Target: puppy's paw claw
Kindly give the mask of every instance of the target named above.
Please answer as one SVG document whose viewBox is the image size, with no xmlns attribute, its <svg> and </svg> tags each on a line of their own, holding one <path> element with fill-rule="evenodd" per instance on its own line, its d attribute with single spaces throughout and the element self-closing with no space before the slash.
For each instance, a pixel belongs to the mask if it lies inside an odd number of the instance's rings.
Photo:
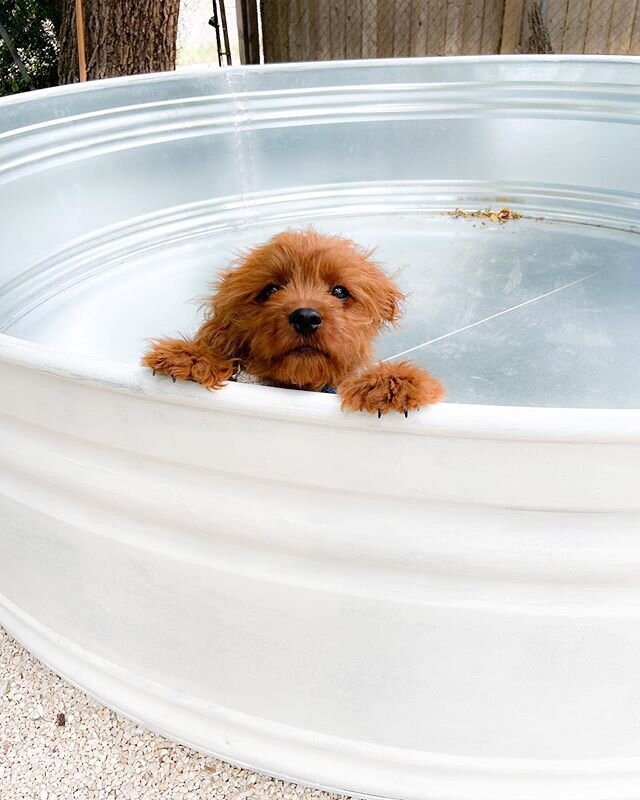
<svg viewBox="0 0 640 800">
<path fill-rule="evenodd" d="M 410 363 L 404 362 L 396 364 L 381 363 L 359 375 L 344 380 L 339 387 L 339 393 L 342 399 L 342 409 L 347 410 L 357 410 L 377 413 L 378 419 L 390 411 L 402 412 L 407 419 L 409 411 L 417 410 L 424 405 L 435 403 L 442 399 L 444 392 L 442 385 L 437 379 Z"/>
<path fill-rule="evenodd" d="M 184 340 L 175 340 L 158 340 L 153 342 L 151 348 L 143 357 L 142 364 L 152 369 L 153 376 L 157 373 L 165 374 L 171 377 L 173 384 L 178 380 L 190 380 L 196 382 L 209 389 L 218 389 L 233 375 L 234 365 L 231 361 L 222 360 L 218 361 L 212 355 L 208 347 Z"/>
</svg>

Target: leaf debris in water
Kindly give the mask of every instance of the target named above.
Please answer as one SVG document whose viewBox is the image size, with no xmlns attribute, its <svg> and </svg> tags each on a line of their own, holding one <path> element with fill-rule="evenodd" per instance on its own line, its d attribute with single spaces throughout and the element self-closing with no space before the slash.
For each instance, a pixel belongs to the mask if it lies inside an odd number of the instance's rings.
<svg viewBox="0 0 640 800">
<path fill-rule="evenodd" d="M 496 212 L 490 208 L 473 211 L 469 211 L 464 209 L 458 208 L 451 212 L 446 212 L 451 216 L 455 218 L 481 218 L 490 220 L 492 222 L 502 224 L 509 220 L 521 219 L 524 215 L 505 207 Z"/>
</svg>

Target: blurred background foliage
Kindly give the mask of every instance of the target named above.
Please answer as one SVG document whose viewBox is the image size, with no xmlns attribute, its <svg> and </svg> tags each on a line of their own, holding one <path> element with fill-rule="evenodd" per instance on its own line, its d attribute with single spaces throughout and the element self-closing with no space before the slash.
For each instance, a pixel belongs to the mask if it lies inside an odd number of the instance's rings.
<svg viewBox="0 0 640 800">
<path fill-rule="evenodd" d="M 0 22 L 12 43 L 29 77 L 25 77 L 14 60 L 7 42 L 0 36 L 0 95 L 11 94 L 33 88 L 44 88 L 58 84 L 58 41 L 57 36 L 61 22 L 61 2 L 56 0 L 0 0 Z"/>
</svg>

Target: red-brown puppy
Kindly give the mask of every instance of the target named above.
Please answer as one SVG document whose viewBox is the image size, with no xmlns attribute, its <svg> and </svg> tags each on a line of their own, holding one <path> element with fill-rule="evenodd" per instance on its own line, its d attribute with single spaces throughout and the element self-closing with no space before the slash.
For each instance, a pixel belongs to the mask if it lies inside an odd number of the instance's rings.
<svg viewBox="0 0 640 800">
<path fill-rule="evenodd" d="M 217 389 L 241 371 L 268 385 L 311 390 L 336 387 L 344 408 L 384 414 L 391 410 L 405 413 L 441 399 L 444 391 L 439 381 L 409 362 L 372 364 L 372 341 L 385 325 L 397 322 L 403 295 L 389 277 L 370 259 L 370 254 L 348 240 L 311 231 L 284 231 L 244 256 L 218 279 L 216 290 L 208 302 L 207 319 L 192 338 L 156 339 L 142 360 L 144 365 L 178 379 L 195 381 L 210 389 Z"/>
</svg>

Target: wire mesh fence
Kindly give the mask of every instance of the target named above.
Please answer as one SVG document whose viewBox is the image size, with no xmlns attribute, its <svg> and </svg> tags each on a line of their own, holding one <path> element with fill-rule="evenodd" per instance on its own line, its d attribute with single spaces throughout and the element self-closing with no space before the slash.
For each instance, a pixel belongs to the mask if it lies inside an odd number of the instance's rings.
<svg viewBox="0 0 640 800">
<path fill-rule="evenodd" d="M 530 2 L 526 4 L 521 21 L 520 41 L 522 52 L 546 52 L 576 54 L 640 54 L 640 3 L 635 0 L 561 0 L 547 0 L 543 2 Z M 512 23 L 517 26 L 517 19 Z"/>
<path fill-rule="evenodd" d="M 640 0 L 261 0 L 264 60 L 268 62 L 421 56 L 468 55 L 503 53 L 587 53 L 640 54 Z"/>
</svg>

